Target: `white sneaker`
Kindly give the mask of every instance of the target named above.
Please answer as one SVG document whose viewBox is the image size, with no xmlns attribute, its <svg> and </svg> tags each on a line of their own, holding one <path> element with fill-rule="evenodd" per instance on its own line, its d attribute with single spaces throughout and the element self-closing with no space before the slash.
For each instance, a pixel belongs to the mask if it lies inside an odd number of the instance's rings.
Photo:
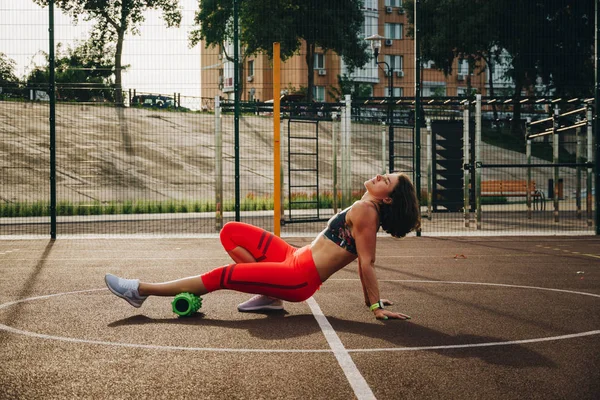
<svg viewBox="0 0 600 400">
<path fill-rule="evenodd" d="M 259 311 L 279 310 L 283 310 L 283 300 L 263 295 L 256 295 L 247 301 L 238 305 L 238 311 L 242 312 Z"/>
<path fill-rule="evenodd" d="M 139 308 L 147 298 L 149 296 L 140 296 L 138 291 L 139 285 L 139 280 L 135 279 L 123 279 L 111 274 L 105 274 L 105 282 L 108 288 L 113 294 L 124 299 L 134 307 Z"/>
</svg>

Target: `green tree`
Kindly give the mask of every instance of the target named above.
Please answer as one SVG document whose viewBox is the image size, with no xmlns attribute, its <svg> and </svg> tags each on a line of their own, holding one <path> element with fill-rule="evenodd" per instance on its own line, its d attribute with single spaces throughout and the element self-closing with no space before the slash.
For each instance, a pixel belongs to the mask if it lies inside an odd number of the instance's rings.
<svg viewBox="0 0 600 400">
<path fill-rule="evenodd" d="M 73 18 L 75 24 L 81 16 L 86 21 L 94 21 L 95 23 L 92 29 L 92 34 L 99 49 L 112 49 L 114 57 L 114 70 L 115 102 L 119 105 L 123 105 L 122 84 L 122 73 L 123 69 L 122 60 L 123 43 L 126 33 L 139 34 L 139 26 L 144 20 L 144 11 L 151 9 L 160 9 L 163 13 L 163 18 L 168 27 L 179 26 L 182 18 L 178 0 L 122 0 L 118 1 L 110 0 L 54 0 L 55 5 Z M 49 0 L 32 0 L 42 6 L 47 6 Z M 114 43 L 114 49 L 106 45 Z"/>
<path fill-rule="evenodd" d="M 0 82 L 1 84 L 13 82 L 17 80 L 15 73 L 16 62 L 4 53 L 0 52 Z"/>
<path fill-rule="evenodd" d="M 15 74 L 16 62 L 5 54 L 0 51 L 0 87 L 2 93 L 6 93 L 14 91 L 17 87 L 18 83 L 18 79 Z"/>
<path fill-rule="evenodd" d="M 449 74 L 454 58 L 468 58 L 471 70 L 479 60 L 485 61 L 485 65 L 492 71 L 503 49 L 509 54 L 509 67 L 505 74 L 514 82 L 513 103 L 513 134 L 522 134 L 521 117 L 521 91 L 533 92 L 539 80 L 546 86 L 546 92 L 554 91 L 559 94 L 565 93 L 582 96 L 591 91 L 593 23 L 593 1 L 555 0 L 522 0 L 515 2 L 507 2 L 503 0 L 421 0 L 421 50 L 424 58 L 434 60 L 439 68 Z M 414 23 L 413 19 L 414 0 L 408 0 L 410 22 Z"/>
<path fill-rule="evenodd" d="M 281 57 L 284 61 L 299 51 L 303 40 L 306 44 L 306 53 L 305 57 L 308 73 L 307 101 L 311 101 L 313 97 L 314 77 L 314 63 L 315 51 L 318 46 L 325 51 L 331 50 L 339 54 L 350 69 L 361 67 L 371 58 L 367 50 L 368 46 L 360 35 L 364 18 L 362 10 L 362 0 L 245 0 L 239 2 L 240 47 L 244 50 L 244 57 L 259 53 L 265 53 L 272 58 L 272 43 L 278 41 L 281 45 Z M 203 39 L 207 46 L 218 46 L 224 50 L 225 44 L 233 42 L 233 1 L 223 2 L 213 0 L 199 0 L 199 8 L 195 17 L 195 23 L 199 26 L 190 33 L 190 41 L 193 46 Z M 228 60 L 233 61 L 231 55 L 225 54 Z"/>
<path fill-rule="evenodd" d="M 114 100 L 111 79 L 114 69 L 113 60 L 108 58 L 104 52 L 99 52 L 96 47 L 98 43 L 93 43 L 92 39 L 73 48 L 69 47 L 65 49 L 61 43 L 57 44 L 55 59 L 55 77 L 57 98 L 63 100 L 91 101 L 93 97 L 99 97 L 109 100 Z M 46 89 L 49 77 L 49 58 L 47 53 L 42 53 L 46 59 L 45 65 L 35 67 L 26 78 L 26 82 L 29 87 L 37 87 Z"/>
<path fill-rule="evenodd" d="M 371 96 L 372 91 L 372 87 L 370 85 L 361 83 L 354 80 L 348 75 L 344 74 L 345 75 L 338 75 L 338 86 L 331 86 L 328 90 L 328 94 L 335 102 L 339 102 L 343 100 L 344 95 L 349 94 L 353 94 L 353 97 L 362 98 Z"/>
</svg>

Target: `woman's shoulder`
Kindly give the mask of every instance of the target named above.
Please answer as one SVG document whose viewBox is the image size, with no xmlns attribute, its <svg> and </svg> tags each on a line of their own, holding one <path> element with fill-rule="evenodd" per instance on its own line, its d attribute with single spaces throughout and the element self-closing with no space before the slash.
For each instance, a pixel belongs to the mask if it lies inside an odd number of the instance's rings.
<svg viewBox="0 0 600 400">
<path fill-rule="evenodd" d="M 353 224 L 363 222 L 363 223 L 378 217 L 378 210 L 376 205 L 372 201 L 368 200 L 357 200 L 352 206 L 348 213 L 349 218 Z"/>
</svg>

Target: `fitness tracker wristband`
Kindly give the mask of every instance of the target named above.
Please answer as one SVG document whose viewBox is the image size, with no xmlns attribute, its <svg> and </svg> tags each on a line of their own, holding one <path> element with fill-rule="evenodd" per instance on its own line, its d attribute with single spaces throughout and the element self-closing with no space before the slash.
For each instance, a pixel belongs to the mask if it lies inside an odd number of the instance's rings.
<svg viewBox="0 0 600 400">
<path fill-rule="evenodd" d="M 371 305 L 370 308 L 371 311 L 375 311 L 377 309 L 384 309 L 384 306 L 381 300 L 379 300 L 379 301 Z"/>
</svg>

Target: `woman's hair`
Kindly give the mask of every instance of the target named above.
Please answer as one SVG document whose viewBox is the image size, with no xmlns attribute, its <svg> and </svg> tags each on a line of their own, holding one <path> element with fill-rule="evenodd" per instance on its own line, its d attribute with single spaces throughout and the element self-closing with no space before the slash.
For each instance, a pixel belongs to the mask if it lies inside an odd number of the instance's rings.
<svg viewBox="0 0 600 400">
<path fill-rule="evenodd" d="M 398 174 L 398 182 L 390 194 L 392 200 L 391 204 L 382 203 L 380 207 L 380 223 L 383 230 L 395 237 L 401 238 L 411 231 L 420 228 L 421 224 L 420 219 L 420 210 L 419 203 L 414 186 L 406 174 Z"/>
</svg>

